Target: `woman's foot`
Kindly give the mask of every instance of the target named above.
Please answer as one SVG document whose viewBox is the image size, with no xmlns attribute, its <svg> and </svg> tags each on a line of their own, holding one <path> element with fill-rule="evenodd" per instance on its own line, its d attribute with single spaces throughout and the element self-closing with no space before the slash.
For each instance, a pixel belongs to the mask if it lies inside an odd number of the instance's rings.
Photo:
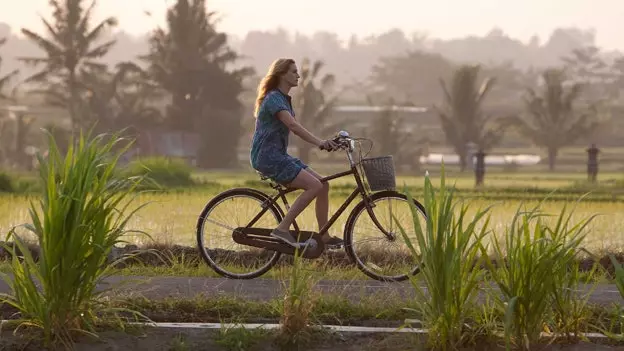
<svg viewBox="0 0 624 351">
<path fill-rule="evenodd" d="M 326 235 L 323 235 L 322 239 L 325 245 L 326 246 L 330 248 L 339 248 L 343 246 L 344 245 L 344 241 L 343 240 L 339 238 L 334 236 L 330 236 L 329 234 L 324 234 Z"/>
<path fill-rule="evenodd" d="M 296 248 L 299 244 L 298 243 L 295 239 L 290 233 L 289 231 L 286 231 L 276 228 L 271 232 L 270 236 L 279 240 L 291 246 Z"/>
</svg>

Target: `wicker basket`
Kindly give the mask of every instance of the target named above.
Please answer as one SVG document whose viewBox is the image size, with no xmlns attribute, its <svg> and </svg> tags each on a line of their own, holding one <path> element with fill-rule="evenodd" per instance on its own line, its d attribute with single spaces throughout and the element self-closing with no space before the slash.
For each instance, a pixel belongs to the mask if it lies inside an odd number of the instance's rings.
<svg viewBox="0 0 624 351">
<path fill-rule="evenodd" d="M 393 157 L 391 156 L 385 156 L 363 159 L 361 163 L 363 169 L 371 191 L 390 190 L 395 190 L 396 186 L 394 166 Z"/>
</svg>

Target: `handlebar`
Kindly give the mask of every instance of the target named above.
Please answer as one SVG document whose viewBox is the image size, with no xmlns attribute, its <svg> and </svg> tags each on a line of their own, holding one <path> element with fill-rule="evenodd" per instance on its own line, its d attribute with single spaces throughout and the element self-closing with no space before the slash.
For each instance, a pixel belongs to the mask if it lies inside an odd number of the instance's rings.
<svg viewBox="0 0 624 351">
<path fill-rule="evenodd" d="M 356 140 L 359 145 L 361 140 L 366 140 L 370 142 L 371 146 L 369 150 L 366 154 L 372 149 L 372 141 L 366 138 L 351 137 L 348 132 L 343 130 L 337 133 L 337 134 L 334 138 L 330 139 L 338 145 L 338 147 L 331 150 L 327 150 L 328 152 L 333 151 L 342 150 L 346 150 L 347 157 L 351 166 L 355 166 L 358 162 L 354 158 L 353 153 L 355 150 Z M 362 157 L 362 151 L 360 147 L 359 154 L 359 160 L 361 163 Z M 327 149 L 321 146 L 319 147 L 322 151 Z"/>
<path fill-rule="evenodd" d="M 354 140 L 350 137 L 348 132 L 344 131 L 340 131 L 337 136 L 331 139 L 334 143 L 338 144 L 338 147 L 330 149 L 324 147 L 323 145 L 319 146 L 319 149 L 328 151 L 328 152 L 340 150 L 347 150 L 352 152 L 355 146 L 354 144 Z"/>
</svg>

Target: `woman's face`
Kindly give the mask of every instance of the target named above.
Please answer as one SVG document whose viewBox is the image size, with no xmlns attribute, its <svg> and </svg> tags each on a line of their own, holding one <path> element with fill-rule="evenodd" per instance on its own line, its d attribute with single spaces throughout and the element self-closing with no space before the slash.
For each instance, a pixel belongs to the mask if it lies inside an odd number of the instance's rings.
<svg viewBox="0 0 624 351">
<path fill-rule="evenodd" d="M 287 83 L 290 87 L 294 87 L 298 85 L 298 79 L 300 78 L 296 64 L 292 63 L 294 64 L 291 64 L 287 72 L 282 76 L 282 80 Z"/>
</svg>

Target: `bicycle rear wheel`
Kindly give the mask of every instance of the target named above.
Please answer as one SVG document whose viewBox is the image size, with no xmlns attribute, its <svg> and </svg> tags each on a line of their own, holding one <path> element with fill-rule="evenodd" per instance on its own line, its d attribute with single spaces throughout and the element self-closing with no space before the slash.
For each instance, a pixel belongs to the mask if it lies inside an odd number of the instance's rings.
<svg viewBox="0 0 624 351">
<path fill-rule="evenodd" d="M 234 241 L 232 236 L 234 228 L 247 226 L 251 221 L 262 209 L 262 204 L 269 199 L 267 195 L 257 190 L 248 188 L 236 188 L 224 192 L 218 195 L 207 204 L 199 216 L 197 224 L 197 239 L 199 252 L 206 263 L 219 274 L 226 277 L 236 279 L 251 279 L 261 276 L 275 265 L 281 254 L 278 252 L 240 244 Z M 275 228 L 282 219 L 282 214 L 275 205 L 269 207 L 265 213 L 251 226 L 263 228 Z"/>
<path fill-rule="evenodd" d="M 370 201 L 373 206 L 372 210 L 376 219 L 384 230 L 392 234 L 391 240 L 386 236 L 373 221 L 363 200 L 354 207 L 346 223 L 344 235 L 346 252 L 362 272 L 374 279 L 381 281 L 405 281 L 411 275 L 416 275 L 419 271 L 412 253 L 406 243 L 394 218 L 396 217 L 415 248 L 418 248 L 414 227 L 415 225 L 406 195 L 393 191 L 381 191 L 370 196 Z M 413 200 L 423 229 L 426 225 L 426 216 L 424 208 L 418 201 Z"/>
</svg>

